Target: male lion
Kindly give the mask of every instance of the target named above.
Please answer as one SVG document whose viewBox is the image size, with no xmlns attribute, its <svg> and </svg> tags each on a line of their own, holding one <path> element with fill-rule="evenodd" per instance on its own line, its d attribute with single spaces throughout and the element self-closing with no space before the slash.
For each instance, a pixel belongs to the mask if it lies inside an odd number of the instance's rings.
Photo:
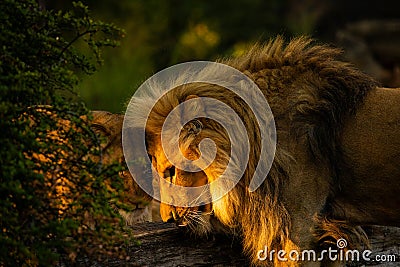
<svg viewBox="0 0 400 267">
<path fill-rule="evenodd" d="M 255 265 L 291 266 L 320 264 L 315 262 L 279 261 L 275 252 L 273 261 L 258 261 L 259 251 L 266 247 L 270 250 L 300 251 L 312 249 L 319 251 L 327 244 L 336 248 L 336 240 L 343 238 L 355 246 L 362 233 L 357 226 L 367 224 L 400 225 L 400 90 L 380 88 L 373 79 L 338 59 L 341 51 L 325 45 L 312 45 L 312 40 L 304 37 L 293 39 L 285 46 L 283 38 L 279 37 L 265 45 L 256 45 L 242 57 L 220 61 L 246 74 L 256 83 L 268 101 L 274 116 L 277 135 L 277 145 L 273 164 L 262 185 L 254 193 L 248 190 L 260 153 L 260 131 L 250 107 L 237 95 L 231 91 L 214 84 L 194 83 L 176 87 L 158 100 L 148 118 L 146 126 L 146 146 L 154 167 L 160 175 L 173 184 L 189 187 L 197 187 L 215 181 L 224 170 L 230 159 L 230 144 L 236 140 L 229 140 L 227 133 L 216 121 L 200 117 L 186 124 L 179 136 L 181 152 L 192 161 L 200 157 L 199 142 L 206 138 L 212 139 L 217 145 L 217 156 L 208 167 L 198 172 L 188 172 L 175 167 L 167 158 L 161 145 L 161 129 L 168 114 L 182 102 L 198 97 L 214 98 L 229 105 L 241 119 L 246 127 L 250 146 L 250 158 L 245 171 L 237 185 L 223 197 L 218 199 L 221 188 L 211 187 L 209 192 L 214 202 L 194 207 L 176 207 L 161 203 L 160 211 L 163 221 L 174 221 L 199 233 L 205 233 L 220 230 L 239 237 L 243 240 L 244 251 L 249 255 Z M 154 102 L 152 91 L 143 97 L 143 106 Z M 177 194 L 175 198 L 186 197 Z"/>
</svg>

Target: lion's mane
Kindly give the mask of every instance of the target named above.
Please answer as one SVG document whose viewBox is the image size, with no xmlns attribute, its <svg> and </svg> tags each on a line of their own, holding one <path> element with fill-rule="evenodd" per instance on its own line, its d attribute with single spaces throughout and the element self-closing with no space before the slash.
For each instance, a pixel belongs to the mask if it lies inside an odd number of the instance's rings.
<svg viewBox="0 0 400 267">
<path fill-rule="evenodd" d="M 247 53 L 241 57 L 234 59 L 229 59 L 221 62 L 231 66 L 243 72 L 254 81 L 264 93 L 273 112 L 277 126 L 278 139 L 283 130 L 296 140 L 303 140 L 306 151 L 310 159 L 318 162 L 328 168 L 329 177 L 320 177 L 330 182 L 331 196 L 340 186 L 339 174 L 348 170 L 340 146 L 341 135 L 346 118 L 353 115 L 362 103 L 368 91 L 377 86 L 377 82 L 348 63 L 344 62 L 340 59 L 341 50 L 325 45 L 312 45 L 312 39 L 304 37 L 293 39 L 286 46 L 283 38 L 279 37 L 265 45 L 256 45 Z M 250 235 L 244 240 L 251 240 L 244 243 L 246 250 L 254 252 L 265 244 L 269 247 L 278 247 L 288 251 L 289 242 L 290 216 L 280 202 L 280 194 L 285 188 L 285 182 L 289 173 L 290 165 L 296 163 L 292 159 L 298 156 L 286 152 L 284 146 L 279 141 L 276 156 L 271 170 L 263 188 L 256 194 L 249 193 L 237 186 L 235 190 L 240 191 L 241 204 L 234 206 L 241 206 L 241 224 L 245 234 Z M 315 218 L 317 226 L 314 233 L 322 242 L 331 239 L 345 238 L 349 240 L 362 237 L 358 228 L 354 228 L 342 222 L 336 222 L 329 219 L 329 206 L 325 206 L 320 215 Z M 224 201 L 227 205 L 224 209 L 232 209 L 232 201 Z M 257 214 L 257 216 L 245 216 L 245 214 Z M 265 221 L 260 224 L 259 217 Z M 265 201 L 268 197 L 271 201 Z"/>
<path fill-rule="evenodd" d="M 151 117 L 147 124 L 148 134 L 159 134 L 163 121 L 172 109 L 191 95 L 212 97 L 225 102 L 235 110 L 244 121 L 248 132 L 253 132 L 248 136 L 251 145 L 250 162 L 239 184 L 220 200 L 213 204 L 215 216 L 234 233 L 242 236 L 245 251 L 249 253 L 253 260 L 257 261 L 257 251 L 265 246 L 278 250 L 283 249 L 287 251 L 298 248 L 290 236 L 292 217 L 281 196 L 291 194 L 287 191 L 288 181 L 296 180 L 295 174 L 290 170 L 299 158 L 305 157 L 321 170 L 321 183 L 327 184 L 329 191 L 326 196 L 327 202 L 340 186 L 340 173 L 347 170 L 340 146 L 341 134 L 345 120 L 354 114 L 368 92 L 378 85 L 373 79 L 340 60 L 341 50 L 329 46 L 312 44 L 313 40 L 305 37 L 296 38 L 285 44 L 283 38 L 279 37 L 263 45 L 256 45 L 247 53 L 237 58 L 219 61 L 237 69 L 245 74 L 257 84 L 268 101 L 275 119 L 278 139 L 277 148 L 273 164 L 264 183 L 254 192 L 249 192 L 248 187 L 256 166 L 260 150 L 260 134 L 249 109 L 240 99 L 231 92 L 217 90 L 205 85 L 184 86 L 181 90 L 177 89 L 163 97 L 153 109 Z M 350 241 L 352 235 L 358 236 L 358 229 L 343 223 L 329 220 L 329 206 L 322 206 L 314 218 L 315 224 L 314 234 L 322 241 L 327 241 L 331 238 L 345 237 Z M 300 155 L 294 154 L 290 148 L 292 142 L 297 142 L 303 150 Z M 205 129 L 220 131 L 219 127 L 204 121 Z M 225 156 L 229 157 L 229 152 L 224 152 Z"/>
</svg>

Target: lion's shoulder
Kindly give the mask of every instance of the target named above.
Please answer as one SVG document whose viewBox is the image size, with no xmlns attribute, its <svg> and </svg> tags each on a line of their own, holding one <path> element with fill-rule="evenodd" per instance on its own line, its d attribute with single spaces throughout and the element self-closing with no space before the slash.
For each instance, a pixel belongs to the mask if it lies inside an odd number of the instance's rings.
<svg viewBox="0 0 400 267">
<path fill-rule="evenodd" d="M 339 151 L 337 151 L 338 144 L 344 123 L 349 117 L 353 115 L 363 102 L 367 94 L 379 85 L 374 79 L 355 68 L 349 63 L 342 60 L 341 55 L 341 50 L 328 45 L 317 44 L 313 39 L 306 37 L 295 38 L 286 43 L 281 36 L 262 45 L 257 44 L 247 53 L 237 58 L 227 60 L 223 62 L 236 68 L 246 74 L 258 85 L 265 95 L 279 125 L 279 117 L 286 121 L 283 125 L 290 125 L 289 129 L 283 129 L 302 137 L 306 137 L 310 153 L 316 158 L 327 161 L 334 168 Z"/>
</svg>

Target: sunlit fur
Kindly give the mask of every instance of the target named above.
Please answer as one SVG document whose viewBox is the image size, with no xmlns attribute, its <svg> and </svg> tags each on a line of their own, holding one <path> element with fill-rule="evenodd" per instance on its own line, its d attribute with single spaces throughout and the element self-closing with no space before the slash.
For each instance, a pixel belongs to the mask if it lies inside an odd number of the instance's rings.
<svg viewBox="0 0 400 267">
<path fill-rule="evenodd" d="M 201 217 L 196 211 L 187 217 L 193 221 L 188 226 L 193 230 L 203 233 L 214 230 L 215 218 L 221 223 L 223 230 L 243 239 L 244 250 L 256 265 L 268 265 L 273 263 L 257 261 L 257 251 L 266 246 L 271 249 L 281 250 L 321 248 L 321 245 L 335 243 L 336 238 L 346 238 L 349 242 L 356 241 L 361 235 L 359 229 L 330 217 L 326 210 L 327 202 L 338 189 L 338 178 L 347 167 L 339 145 L 344 122 L 354 114 L 368 92 L 376 86 L 376 82 L 350 65 L 339 60 L 340 50 L 328 46 L 311 44 L 311 39 L 302 37 L 293 39 L 286 46 L 283 38 L 279 37 L 263 45 L 257 44 L 241 57 L 220 61 L 243 72 L 259 86 L 269 103 L 274 115 L 278 138 L 277 149 L 272 167 L 264 183 L 253 193 L 249 192 L 248 187 L 256 166 L 260 149 L 260 135 L 257 123 L 248 106 L 230 91 L 215 85 L 196 83 L 178 87 L 162 97 L 153 109 L 146 126 L 148 149 L 159 172 L 163 172 L 164 167 L 156 164 L 166 159 L 162 152 L 154 152 L 160 145 L 160 133 L 163 122 L 172 109 L 192 96 L 211 97 L 227 103 L 242 119 L 248 131 L 250 144 L 250 160 L 245 172 L 237 186 L 222 198 L 212 203 L 212 215 Z M 214 181 L 223 172 L 230 157 L 229 142 L 226 132 L 214 120 L 199 119 L 204 127 L 198 135 L 182 132 L 181 145 L 184 154 L 199 155 L 197 144 L 204 137 L 212 138 L 218 147 L 217 158 L 205 172 L 208 182 Z M 153 84 L 147 95 L 137 100 L 137 104 L 146 107 L 153 104 L 158 92 L 169 84 Z M 283 262 L 275 261 L 273 266 L 297 266 L 297 262 Z M 211 195 L 215 197 L 222 188 L 211 188 Z M 218 116 L 218 111 L 209 111 L 214 115 Z M 127 116 L 145 116 L 139 113 Z M 271 119 L 266 117 L 264 123 L 269 123 Z M 241 137 L 239 132 L 237 138 L 247 138 L 247 135 Z M 162 209 L 172 209 L 165 205 Z"/>
</svg>

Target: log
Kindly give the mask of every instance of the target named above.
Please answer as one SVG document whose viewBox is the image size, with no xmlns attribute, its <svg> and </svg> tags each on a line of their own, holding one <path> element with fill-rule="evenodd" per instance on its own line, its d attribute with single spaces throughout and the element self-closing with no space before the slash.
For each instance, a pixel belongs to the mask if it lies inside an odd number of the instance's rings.
<svg viewBox="0 0 400 267">
<path fill-rule="evenodd" d="M 391 267 L 400 266 L 400 228 L 394 227 L 373 226 L 365 228 L 367 235 L 368 235 L 371 247 L 370 249 L 372 252 L 371 259 L 375 259 L 377 255 L 381 258 L 385 258 L 387 260 L 378 262 L 374 261 L 369 262 L 364 264 L 367 266 L 386 267 Z M 388 257 L 395 257 L 395 261 L 389 261 Z"/>
<path fill-rule="evenodd" d="M 132 226 L 135 238 L 141 243 L 138 245 L 133 245 L 128 248 L 129 259 L 124 260 L 116 259 L 111 259 L 106 262 L 94 264 L 90 264 L 90 266 L 163 266 L 169 267 L 188 266 L 250 266 L 248 259 L 242 252 L 242 248 L 240 244 L 240 240 L 233 240 L 227 236 L 219 235 L 206 238 L 202 237 L 197 237 L 180 228 L 176 227 L 175 224 L 158 222 L 154 223 L 143 223 Z M 372 253 L 370 257 L 372 260 L 378 255 L 388 257 L 394 255 L 396 262 L 377 262 L 373 261 L 369 262 L 355 262 L 347 264 L 348 267 L 362 266 L 377 267 L 389 267 L 400 266 L 400 228 L 373 226 L 365 229 L 370 238 L 371 248 Z"/>
<path fill-rule="evenodd" d="M 242 254 L 242 249 L 239 240 L 233 240 L 226 236 L 221 235 L 205 237 L 197 237 L 183 229 L 175 226 L 175 224 L 165 223 L 157 222 L 159 223 L 149 223 L 133 226 L 136 239 L 140 242 L 140 246 L 136 247 L 131 247 L 129 252 L 133 263 L 139 266 L 197 266 L 250 266 L 247 257 Z"/>
</svg>

